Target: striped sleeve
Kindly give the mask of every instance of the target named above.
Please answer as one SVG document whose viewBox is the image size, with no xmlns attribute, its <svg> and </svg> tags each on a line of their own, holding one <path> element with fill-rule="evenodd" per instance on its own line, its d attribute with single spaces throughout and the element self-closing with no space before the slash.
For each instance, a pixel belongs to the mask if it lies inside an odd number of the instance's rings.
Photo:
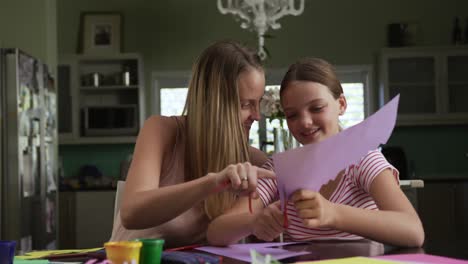
<svg viewBox="0 0 468 264">
<path fill-rule="evenodd" d="M 277 189 L 277 183 L 275 179 L 260 179 L 258 180 L 257 191 L 259 195 L 259 196 L 263 203 L 265 207 L 271 203 L 279 199 L 279 197 Z M 273 161 L 270 159 L 261 167 L 268 170 L 274 171 Z"/>
<path fill-rule="evenodd" d="M 369 152 L 359 163 L 356 169 L 355 178 L 357 186 L 358 186 L 368 193 L 370 192 L 370 187 L 373 181 L 380 173 L 386 169 L 391 169 L 392 173 L 398 185 L 399 183 L 399 174 L 398 170 L 389 163 L 380 151 L 375 150 Z"/>
</svg>

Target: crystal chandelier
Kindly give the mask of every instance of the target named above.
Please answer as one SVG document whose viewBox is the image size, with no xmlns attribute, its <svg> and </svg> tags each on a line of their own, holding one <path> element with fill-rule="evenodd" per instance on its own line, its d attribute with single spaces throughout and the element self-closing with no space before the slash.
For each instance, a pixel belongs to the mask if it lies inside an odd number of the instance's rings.
<svg viewBox="0 0 468 264">
<path fill-rule="evenodd" d="M 235 18 L 241 20 L 241 28 L 250 30 L 256 32 L 258 39 L 258 47 L 259 45 L 258 54 L 263 61 L 267 56 L 264 46 L 264 38 L 266 33 L 270 27 L 275 30 L 281 28 L 281 25 L 276 21 L 284 16 L 289 15 L 297 16 L 303 13 L 304 7 L 304 0 L 218 0 L 217 3 L 218 10 L 223 14 L 233 14 Z"/>
</svg>

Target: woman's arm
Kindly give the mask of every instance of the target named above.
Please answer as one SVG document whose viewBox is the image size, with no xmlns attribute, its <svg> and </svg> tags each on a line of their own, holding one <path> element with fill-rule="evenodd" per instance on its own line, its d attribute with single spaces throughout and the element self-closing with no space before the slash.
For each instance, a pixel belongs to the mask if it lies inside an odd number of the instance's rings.
<svg viewBox="0 0 468 264">
<path fill-rule="evenodd" d="M 260 167 L 264 165 L 267 162 L 268 158 L 266 154 L 260 150 L 251 146 L 249 146 L 249 150 L 250 162 L 254 165 Z"/>
<path fill-rule="evenodd" d="M 254 218 L 254 214 L 250 214 L 248 206 L 248 198 L 244 197 L 240 197 L 234 206 L 227 212 L 214 219 L 209 225 L 207 231 L 207 240 L 209 244 L 217 246 L 224 246 L 235 243 L 251 234 L 251 230 L 250 226 Z M 263 205 L 260 199 L 252 199 L 252 206 L 253 212 L 257 213 L 258 211 L 263 209 Z"/>
<path fill-rule="evenodd" d="M 177 127 L 174 121 L 165 117 L 154 116 L 146 121 L 138 137 L 131 166 L 127 178 L 121 208 L 122 223 L 126 229 L 141 229 L 153 227 L 168 221 L 184 212 L 216 191 L 220 191 L 225 184 L 229 184 L 226 188 L 233 190 L 249 193 L 256 189 L 257 175 L 261 177 L 273 177 L 271 172 L 254 167 L 248 163 L 232 165 L 217 173 L 209 173 L 205 176 L 195 180 L 170 186 L 159 188 L 159 183 L 163 160 L 166 155 L 172 155 Z M 248 176 L 249 184 L 242 184 L 241 179 Z"/>
<path fill-rule="evenodd" d="M 253 213 L 250 213 L 248 207 L 248 201 L 246 197 L 241 197 L 236 203 L 234 207 L 226 213 L 218 217 L 210 223 L 207 232 L 207 240 L 211 245 L 224 246 L 236 243 L 249 235 L 253 234 L 258 238 L 267 241 L 271 241 L 279 236 L 283 231 L 282 223 L 283 215 L 280 209 L 279 202 L 274 203 L 265 208 L 260 198 L 252 200 Z"/>
<path fill-rule="evenodd" d="M 121 216 L 124 227 L 128 229 L 141 229 L 156 226 L 165 222 L 175 217 L 188 209 L 201 200 L 206 197 L 206 193 L 211 193 L 215 187 L 215 181 L 213 177 L 204 177 L 197 180 L 163 188 L 159 188 L 159 183 L 163 160 L 172 153 L 175 143 L 177 131 L 177 125 L 174 120 L 166 117 L 154 116 L 146 120 L 138 136 L 131 165 L 127 176 L 125 189 L 121 207 Z M 172 202 L 175 200 L 179 201 L 176 203 Z"/>
<path fill-rule="evenodd" d="M 327 227 L 351 233 L 372 239 L 381 242 L 401 246 L 418 247 L 422 246 L 424 239 L 424 231 L 420 219 L 412 206 L 396 182 L 394 177 L 389 169 L 385 169 L 376 176 L 370 187 L 370 194 L 375 201 L 379 209 L 379 211 L 357 208 L 346 205 L 332 203 L 325 199 L 318 193 L 305 190 L 301 190 L 296 192 L 291 196 L 291 200 L 295 203 L 299 215 L 303 220 L 306 226 L 313 228 L 322 227 Z"/>
</svg>

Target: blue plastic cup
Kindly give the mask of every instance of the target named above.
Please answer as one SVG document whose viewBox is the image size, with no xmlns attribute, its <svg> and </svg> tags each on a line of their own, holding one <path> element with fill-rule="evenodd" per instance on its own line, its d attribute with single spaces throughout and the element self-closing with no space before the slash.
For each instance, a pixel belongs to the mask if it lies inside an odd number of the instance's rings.
<svg viewBox="0 0 468 264">
<path fill-rule="evenodd" d="M 0 240 L 0 263 L 3 264 L 12 264 L 14 258 L 16 246 L 16 241 Z"/>
</svg>

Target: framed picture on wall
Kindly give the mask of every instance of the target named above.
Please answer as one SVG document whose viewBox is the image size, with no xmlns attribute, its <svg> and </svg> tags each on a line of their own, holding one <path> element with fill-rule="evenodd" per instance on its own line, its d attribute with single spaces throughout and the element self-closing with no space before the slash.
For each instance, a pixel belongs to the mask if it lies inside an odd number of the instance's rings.
<svg viewBox="0 0 468 264">
<path fill-rule="evenodd" d="M 82 13 L 80 24 L 80 34 L 78 46 L 78 52 L 88 54 L 113 54 L 121 52 L 122 28 L 122 15 L 118 13 L 86 12 L 88 13 Z"/>
</svg>

